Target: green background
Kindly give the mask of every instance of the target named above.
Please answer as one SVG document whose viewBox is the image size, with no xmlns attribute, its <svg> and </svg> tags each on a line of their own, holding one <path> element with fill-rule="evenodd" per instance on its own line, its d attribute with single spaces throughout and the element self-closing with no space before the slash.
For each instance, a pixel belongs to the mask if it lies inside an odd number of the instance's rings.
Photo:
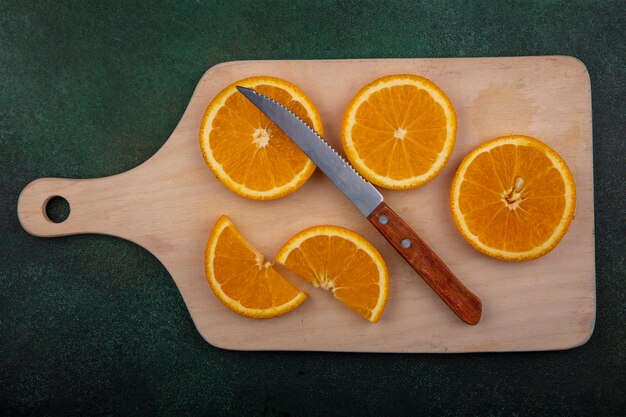
<svg viewBox="0 0 626 417">
<path fill-rule="evenodd" d="M 0 6 L 0 319 L 0 411 L 3 415 L 38 414 L 61 415 L 352 415 L 626 415 L 625 182 L 626 2 L 532 1 L 484 3 L 451 1 L 427 2 L 301 2 L 169 1 L 49 2 L 1 1 Z M 594 334 L 585 346 L 563 352 L 440 355 L 410 354 L 362 354 L 224 351 L 210 346 L 197 333 L 177 289 L 163 266 L 146 250 L 120 239 L 90 235 L 51 239 L 33 238 L 20 227 L 15 210 L 20 189 L 35 178 L 51 176 L 83 178 L 104 176 L 128 170 L 147 159 L 164 143 L 180 118 L 199 78 L 211 66 L 227 60 L 395 57 L 447 57 L 545 55 L 574 55 L 586 64 L 592 79 L 597 286 L 597 321 Z"/>
</svg>

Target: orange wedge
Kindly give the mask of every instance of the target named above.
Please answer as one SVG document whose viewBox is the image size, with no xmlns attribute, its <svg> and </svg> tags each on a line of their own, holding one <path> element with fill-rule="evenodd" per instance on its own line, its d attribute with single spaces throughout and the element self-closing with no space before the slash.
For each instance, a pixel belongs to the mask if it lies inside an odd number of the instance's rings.
<svg viewBox="0 0 626 417">
<path fill-rule="evenodd" d="M 451 191 L 450 205 L 455 224 L 463 236 L 474 248 L 487 255 L 507 261 L 523 261 L 537 258 L 550 252 L 561 240 L 567 231 L 574 216 L 576 193 L 574 180 L 564 160 L 555 151 L 539 140 L 526 136 L 505 136 L 486 142 L 472 151 L 464 158 L 455 175 Z"/>
<path fill-rule="evenodd" d="M 221 216 L 217 221 L 212 231 L 206 247 L 205 258 L 205 270 L 207 279 L 212 290 L 217 297 L 226 307 L 239 314 L 254 318 L 269 318 L 284 314 L 296 308 L 306 299 L 307 295 L 297 289 L 275 270 L 270 262 L 266 262 L 264 256 L 247 242 L 226 216 Z"/>
<path fill-rule="evenodd" d="M 209 105 L 202 120 L 200 132 L 200 144 L 206 164 L 222 184 L 232 191 L 244 197 L 259 200 L 275 199 L 292 193 L 304 184 L 314 171 L 315 165 L 291 140 L 236 89 L 238 85 L 254 89 L 286 106 L 319 133 L 323 134 L 321 118 L 315 106 L 302 90 L 287 81 L 272 77 L 251 77 L 233 83 L 217 95 Z"/>
<path fill-rule="evenodd" d="M 352 164 L 363 176 L 371 182 L 382 187 L 393 189 L 415 188 L 435 178 L 446 164 L 454 146 L 457 125 L 454 107 L 444 92 L 434 83 L 426 78 L 415 75 L 405 74 L 385 76 L 372 82 L 359 91 L 349 105 L 344 115 L 342 126 L 342 141 L 345 153 Z"/>
<path fill-rule="evenodd" d="M 382 257 L 375 247 L 359 234 L 339 226 L 317 226 L 305 230 L 292 237 L 280 250 L 275 259 L 276 262 L 283 265 L 315 286 L 331 291 L 334 296 L 350 308 L 373 323 L 378 322 L 386 305 L 389 287 L 389 277 L 386 265 Z"/>
</svg>

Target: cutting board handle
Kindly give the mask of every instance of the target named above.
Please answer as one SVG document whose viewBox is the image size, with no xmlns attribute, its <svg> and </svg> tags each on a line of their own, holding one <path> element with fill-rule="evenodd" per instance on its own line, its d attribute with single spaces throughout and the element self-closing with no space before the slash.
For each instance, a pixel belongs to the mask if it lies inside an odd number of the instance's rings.
<svg viewBox="0 0 626 417">
<path fill-rule="evenodd" d="M 122 218 L 115 203 L 115 196 L 119 197 L 122 193 L 119 187 L 115 187 L 111 181 L 112 177 L 105 178 L 85 179 L 42 178 L 29 183 L 22 191 L 19 197 L 17 210 L 20 222 L 25 230 L 32 235 L 43 237 L 51 237 L 85 233 L 104 233 L 112 229 L 112 222 L 118 221 Z M 57 196 L 62 197 L 68 201 L 70 208 L 69 216 L 63 221 L 58 223 L 51 220 L 46 213 L 46 206 L 51 199 Z"/>
</svg>

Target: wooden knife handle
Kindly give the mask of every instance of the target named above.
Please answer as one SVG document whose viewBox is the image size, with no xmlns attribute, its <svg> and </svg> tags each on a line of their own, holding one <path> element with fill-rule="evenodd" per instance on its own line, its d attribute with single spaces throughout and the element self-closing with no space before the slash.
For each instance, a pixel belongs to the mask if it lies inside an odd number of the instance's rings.
<svg viewBox="0 0 626 417">
<path fill-rule="evenodd" d="M 447 266 L 404 220 L 383 202 L 371 213 L 368 219 L 396 250 L 429 285 L 454 312 L 457 316 L 467 323 L 474 325 L 480 321 L 482 309 L 482 304 L 479 298 L 465 287 Z"/>
</svg>

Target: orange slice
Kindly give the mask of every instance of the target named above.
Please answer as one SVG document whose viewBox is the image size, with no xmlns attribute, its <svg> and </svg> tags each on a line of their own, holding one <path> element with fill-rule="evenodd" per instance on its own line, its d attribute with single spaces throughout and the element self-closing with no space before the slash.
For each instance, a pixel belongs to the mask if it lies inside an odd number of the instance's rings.
<svg viewBox="0 0 626 417">
<path fill-rule="evenodd" d="M 393 189 L 415 188 L 433 179 L 443 168 L 447 162 L 454 146 L 457 124 L 455 111 L 448 97 L 436 84 L 425 78 L 415 75 L 390 75 L 373 81 L 358 92 L 349 105 L 344 115 L 342 126 L 342 143 L 347 156 L 354 167 L 369 181 L 382 187 Z"/>
<path fill-rule="evenodd" d="M 280 250 L 275 259 L 276 262 L 283 265 L 315 286 L 332 291 L 333 295 L 350 308 L 373 323 L 379 320 L 387 302 L 389 282 L 388 270 L 382 257 L 375 247 L 359 234 L 339 226 L 317 226 L 305 230 L 292 237 Z"/>
<path fill-rule="evenodd" d="M 202 120 L 200 132 L 200 144 L 204 158 L 209 168 L 222 184 L 232 191 L 244 197 L 259 200 L 267 200 L 279 198 L 293 192 L 303 185 L 314 171 L 315 165 L 291 140 L 236 89 L 237 85 L 252 88 L 286 106 L 319 133 L 323 134 L 321 118 L 315 106 L 302 90 L 287 81 L 271 77 L 252 77 L 235 82 L 219 93 L 209 105 Z"/>
<path fill-rule="evenodd" d="M 213 292 L 224 305 L 235 312 L 248 317 L 257 318 L 269 318 L 284 314 L 296 308 L 306 299 L 307 295 L 297 289 L 275 270 L 270 262 L 266 262 L 264 256 L 249 244 L 238 231 L 226 216 L 221 216 L 217 221 L 211 233 L 205 252 L 205 270 L 207 279 Z"/>
<path fill-rule="evenodd" d="M 574 216 L 576 194 L 574 180 L 565 162 L 555 151 L 539 140 L 526 136 L 505 136 L 486 142 L 469 153 L 463 160 L 454 178 L 451 191 L 451 210 L 456 225 L 463 236 L 474 248 L 487 255 L 507 261 L 521 261 L 535 259 L 551 251 L 565 235 Z"/>
</svg>

